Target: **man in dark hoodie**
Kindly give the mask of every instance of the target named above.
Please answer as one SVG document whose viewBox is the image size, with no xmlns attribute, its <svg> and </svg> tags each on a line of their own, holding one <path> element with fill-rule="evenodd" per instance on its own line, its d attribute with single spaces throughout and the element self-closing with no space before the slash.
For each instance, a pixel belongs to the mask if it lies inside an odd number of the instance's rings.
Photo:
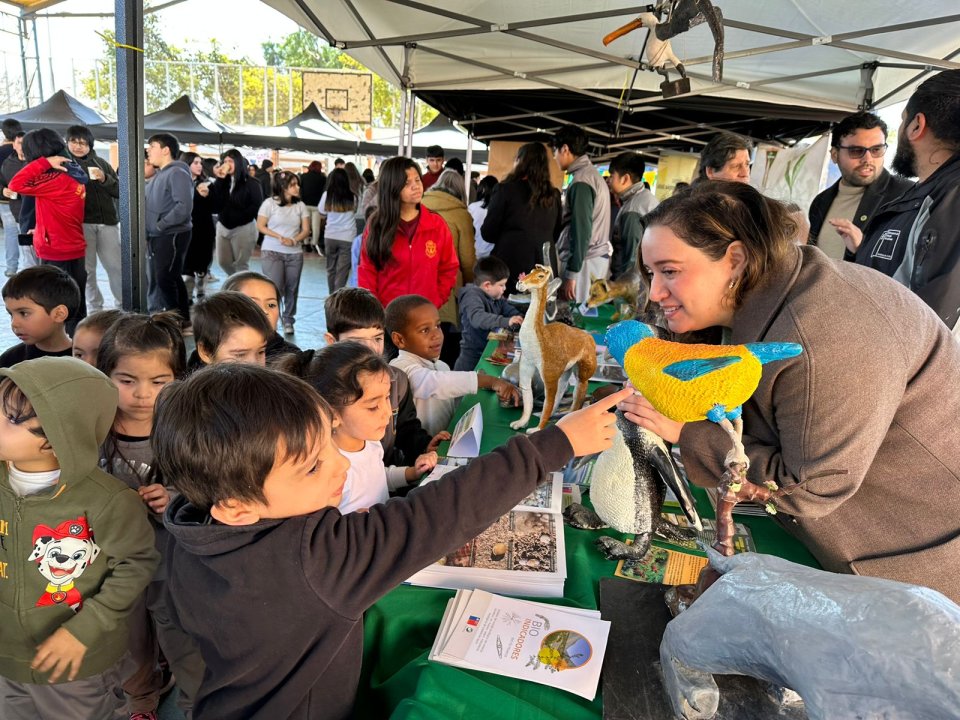
<svg viewBox="0 0 960 720">
<path fill-rule="evenodd" d="M 148 250 L 148 308 L 151 313 L 166 310 L 178 310 L 185 330 L 190 327 L 189 297 L 182 275 L 183 265 L 192 233 L 192 217 L 194 190 L 192 175 L 187 165 L 176 159 L 179 155 L 179 141 L 172 135 L 160 132 L 148 140 L 148 162 L 158 170 L 146 188 L 146 223 Z"/>
<path fill-rule="evenodd" d="M 201 371 L 165 388 L 158 401 L 153 440 L 158 469 L 183 495 L 169 505 L 163 520 L 175 543 L 168 551 L 170 611 L 174 620 L 197 639 L 207 669 L 194 706 L 196 717 L 223 720 L 335 720 L 351 717 L 361 667 L 364 611 L 408 577 L 476 536 L 575 455 L 590 454 L 611 446 L 616 417 L 606 410 L 633 393 L 623 390 L 531 436 L 518 435 L 496 450 L 403 497 L 371 507 L 368 512 L 342 515 L 338 509 L 349 463 L 332 442 L 330 408 L 308 383 L 273 369 L 228 362 Z"/>
<path fill-rule="evenodd" d="M 99 157 L 93 148 L 94 138 L 90 129 L 82 125 L 69 127 L 67 134 L 67 147 L 74 161 L 89 175 L 83 223 L 83 230 L 86 243 L 86 260 L 87 284 L 85 291 L 88 312 L 103 310 L 104 299 L 96 283 L 97 256 L 106 271 L 115 306 L 120 307 L 122 303 L 122 279 L 119 220 L 116 203 L 119 198 L 119 180 L 113 167 L 105 160 Z"/>
<path fill-rule="evenodd" d="M 120 689 L 128 643 L 128 616 L 155 572 L 159 559 L 144 506 L 136 492 L 98 468 L 99 448 L 115 420 L 117 389 L 102 373 L 75 358 L 45 357 L 0 370 L 0 407 L 8 420 L 0 424 L 0 612 L 2 648 L 0 655 L 0 716 L 5 720 L 31 720 L 57 718 L 115 718 L 125 703 Z"/>
<path fill-rule="evenodd" d="M 57 266 L 71 276 L 80 288 L 85 288 L 87 275 L 85 266 L 86 244 L 83 232 L 83 221 L 88 173 L 72 160 L 62 139 L 52 130 L 44 128 L 26 133 L 22 146 L 27 165 L 10 180 L 9 190 L 34 199 L 36 217 L 33 238 L 33 247 L 41 263 Z M 81 292 L 81 302 L 66 324 L 67 333 L 72 336 L 77 323 L 86 316 L 86 305 Z"/>
<path fill-rule="evenodd" d="M 213 207 L 218 216 L 216 228 L 216 248 L 219 265 L 228 276 L 249 269 L 249 259 L 256 245 L 258 233 L 256 226 L 257 215 L 264 198 L 260 183 L 247 174 L 247 161 L 235 147 L 221 155 L 221 162 L 213 169 L 217 180 L 211 187 L 210 196 L 213 200 Z"/>
</svg>

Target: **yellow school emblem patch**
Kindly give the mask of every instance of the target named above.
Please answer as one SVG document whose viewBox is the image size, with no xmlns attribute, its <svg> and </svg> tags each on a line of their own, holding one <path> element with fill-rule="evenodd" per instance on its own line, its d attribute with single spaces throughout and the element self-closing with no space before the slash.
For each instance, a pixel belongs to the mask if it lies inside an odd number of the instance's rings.
<svg viewBox="0 0 960 720">
<path fill-rule="evenodd" d="M 425 247 L 425 253 L 428 258 L 432 258 L 436 256 L 437 252 L 437 246 L 435 242 L 431 241 L 427 241 Z"/>
</svg>

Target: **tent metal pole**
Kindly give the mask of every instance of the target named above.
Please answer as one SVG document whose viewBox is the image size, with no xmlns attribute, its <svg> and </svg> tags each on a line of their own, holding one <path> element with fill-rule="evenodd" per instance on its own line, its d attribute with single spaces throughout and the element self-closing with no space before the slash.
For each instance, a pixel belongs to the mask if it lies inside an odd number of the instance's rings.
<svg viewBox="0 0 960 720">
<path fill-rule="evenodd" d="M 406 146 L 407 150 L 406 155 L 412 158 L 414 153 L 413 150 L 413 138 L 415 122 L 417 98 L 409 89 L 407 91 L 409 95 L 408 104 L 409 115 L 406 133 Z"/>
<path fill-rule="evenodd" d="M 467 139 L 467 145 L 465 159 L 464 194 L 463 202 L 465 206 L 470 205 L 470 198 L 471 178 L 473 158 L 473 145 L 474 139 L 472 134 L 468 134 Z"/>
<path fill-rule="evenodd" d="M 401 92 L 401 100 L 400 115 L 398 125 L 398 147 L 397 152 L 398 156 L 405 156 L 406 138 L 405 129 L 406 125 L 407 103 L 407 90 L 403 89 Z"/>
<path fill-rule="evenodd" d="M 119 202 L 121 233 L 122 293 L 124 309 L 142 312 L 147 310 L 146 252 L 145 214 L 142 200 L 144 196 L 143 156 L 144 140 L 144 57 L 142 52 L 118 47 L 116 51 L 118 120 L 117 124 L 119 151 Z M 115 0 L 115 28 L 118 43 L 143 48 L 143 0 Z"/>
<path fill-rule="evenodd" d="M 478 23 L 475 27 L 415 34 L 357 41 L 341 41 L 339 45 L 344 49 L 354 49 L 368 47 L 377 47 L 410 43 L 417 43 L 429 40 L 454 38 L 479 34 L 501 32 L 507 30 L 541 27 L 637 14 L 654 10 L 654 5 L 641 5 L 637 6 L 564 16 L 558 16 L 510 23 L 488 24 L 480 25 L 478 21 L 461 16 L 464 22 Z M 400 0 L 389 0 L 416 9 L 435 12 L 435 8 L 428 8 L 418 3 L 400 2 Z"/>
<path fill-rule="evenodd" d="M 418 85 L 419 89 L 430 90 L 453 86 L 459 88 L 469 84 L 478 83 L 486 83 L 501 79 L 501 74 L 477 76 L 445 81 L 433 81 Z M 603 70 L 609 68 L 608 62 L 579 65 L 572 67 L 533 70 L 523 74 L 528 76 L 541 77 L 576 72 L 585 72 L 597 70 Z M 478 118 L 478 122 L 483 121 Z"/>
<path fill-rule="evenodd" d="M 24 99 L 26 108 L 31 108 L 30 91 L 30 85 L 27 67 L 26 52 L 24 40 L 26 33 L 26 23 L 22 15 L 18 20 L 20 29 L 19 38 L 21 55 Z"/>
<path fill-rule="evenodd" d="M 355 20 L 361 27 L 365 34 L 372 40 L 375 36 L 364 19 L 363 15 L 359 13 L 351 0 L 341 0 L 353 16 Z M 381 43 L 376 43 L 375 45 L 377 52 L 390 69 L 394 76 L 394 80 L 402 82 L 403 79 L 399 70 L 384 50 Z M 344 43 L 337 43 L 336 46 L 342 49 Z"/>
<path fill-rule="evenodd" d="M 928 68 L 915 75 L 909 80 L 901 84 L 880 98 L 874 100 L 871 107 L 874 108 L 908 87 L 915 85 L 924 77 L 932 72 L 932 68 Z M 960 47 L 959 47 L 942 59 L 949 60 L 960 54 Z"/>
</svg>

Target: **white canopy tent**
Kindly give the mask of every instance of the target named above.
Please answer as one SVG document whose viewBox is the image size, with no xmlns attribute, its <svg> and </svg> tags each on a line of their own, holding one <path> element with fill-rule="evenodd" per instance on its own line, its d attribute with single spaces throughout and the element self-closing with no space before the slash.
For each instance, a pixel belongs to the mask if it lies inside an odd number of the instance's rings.
<svg viewBox="0 0 960 720">
<path fill-rule="evenodd" d="M 637 62 L 648 31 L 640 29 L 604 47 L 602 36 L 653 6 L 598 0 L 585 12 L 584 3 L 565 0 L 263 0 L 303 26 L 341 48 L 380 75 L 423 98 L 472 130 L 479 139 L 549 132 L 566 123 L 581 124 L 601 148 L 639 142 L 653 149 L 679 142 L 689 147 L 705 142 L 698 137 L 723 125 L 758 138 L 793 140 L 799 135 L 770 127 L 755 134 L 732 123 L 714 123 L 724 112 L 768 121 L 775 115 L 828 123 L 857 108 L 888 104 L 904 99 L 919 80 L 937 69 L 960 68 L 960 21 L 955 0 L 935 0 L 909 5 L 891 0 L 853 0 L 843 3 L 820 0 L 715 0 L 724 15 L 726 60 L 721 84 L 710 80 L 713 39 L 705 23 L 674 39 L 673 46 L 692 78 L 692 93 L 665 102 L 659 94 L 660 77 Z M 698 106 L 700 117 L 673 117 L 661 122 L 664 111 Z M 589 106 L 593 113 L 576 114 Z"/>
</svg>

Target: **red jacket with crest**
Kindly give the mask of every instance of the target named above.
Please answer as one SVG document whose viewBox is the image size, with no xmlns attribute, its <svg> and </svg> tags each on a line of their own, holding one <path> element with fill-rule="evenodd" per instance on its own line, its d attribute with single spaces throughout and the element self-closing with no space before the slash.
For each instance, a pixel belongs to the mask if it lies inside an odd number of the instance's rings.
<svg viewBox="0 0 960 720">
<path fill-rule="evenodd" d="M 54 170 L 46 158 L 41 157 L 29 163 L 12 178 L 8 186 L 11 191 L 36 198 L 36 224 L 34 234 L 34 248 L 40 260 L 66 261 L 85 257 L 86 245 L 83 232 L 86 190 L 85 185 L 79 182 L 64 171 Z"/>
<path fill-rule="evenodd" d="M 421 206 L 419 223 L 413 236 L 409 241 L 400 231 L 396 234 L 391 250 L 391 258 L 384 268 L 378 270 L 366 252 L 367 231 L 364 232 L 358 273 L 358 285 L 371 291 L 384 306 L 397 297 L 408 294 L 423 295 L 439 308 L 446 302 L 455 284 L 459 263 L 449 228 L 441 216 Z"/>
</svg>

